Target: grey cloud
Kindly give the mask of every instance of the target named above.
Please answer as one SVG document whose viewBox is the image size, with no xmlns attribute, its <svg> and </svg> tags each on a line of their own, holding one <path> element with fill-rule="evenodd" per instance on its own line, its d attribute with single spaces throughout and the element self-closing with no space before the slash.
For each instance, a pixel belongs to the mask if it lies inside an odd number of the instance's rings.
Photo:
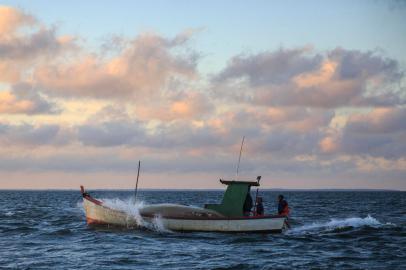
<svg viewBox="0 0 406 270">
<path fill-rule="evenodd" d="M 122 35 L 118 35 L 112 34 L 106 36 L 102 38 L 102 41 L 100 46 L 102 53 L 106 54 L 107 55 L 111 53 L 115 53 L 119 52 L 123 50 L 128 46 L 129 40 Z"/>
<path fill-rule="evenodd" d="M 0 59 L 12 60 L 15 61 L 22 60 L 31 59 L 35 58 L 39 56 L 51 56 L 60 50 L 63 46 L 57 39 L 54 27 L 53 29 L 47 29 L 41 28 L 41 29 L 24 38 L 16 37 L 13 39 L 5 41 L 0 39 Z"/>
<path fill-rule="evenodd" d="M 363 52 L 356 50 L 346 50 L 342 48 L 337 48 L 328 53 L 328 57 L 338 62 L 339 64 L 339 70 L 337 74 L 340 79 L 358 79 L 364 77 L 370 77 L 378 75 L 384 75 L 384 78 L 390 81 L 398 80 L 404 75 L 400 71 L 398 61 L 379 55 L 372 51 Z"/>
<path fill-rule="evenodd" d="M 406 89 L 404 88 L 399 87 L 398 91 L 395 91 L 387 93 L 380 94 L 376 94 L 373 96 L 364 96 L 360 98 L 354 100 L 353 104 L 356 106 L 366 107 L 370 106 L 383 107 L 391 107 L 395 105 L 405 105 L 406 103 Z"/>
<path fill-rule="evenodd" d="M 323 136 L 324 132 L 316 130 L 304 133 L 300 133 L 289 130 L 282 130 L 278 129 L 264 135 L 261 140 L 256 143 L 257 150 L 263 153 L 276 154 L 279 156 L 287 156 L 306 155 L 317 154 L 319 151 L 318 143 Z"/>
<path fill-rule="evenodd" d="M 27 157 L 29 156 L 11 158 L 3 157 L 1 158 L 0 167 L 2 171 L 55 171 L 74 172 L 115 171 L 131 171 L 130 162 L 125 162 L 114 156 L 108 155 L 89 155 L 83 154 L 79 155 L 63 154 L 47 157 L 37 158 Z M 132 167 L 134 167 L 134 162 L 131 163 Z"/>
<path fill-rule="evenodd" d="M 67 154 L 62 154 L 43 157 L 38 158 L 29 156 L 11 157 L 0 157 L 0 170 L 5 171 L 54 171 L 77 172 L 103 172 L 110 171 L 123 173 L 124 172 L 136 172 L 136 160 L 130 159 L 124 159 L 117 153 L 109 150 L 102 153 L 93 154 L 83 153 L 79 155 Z M 143 160 L 143 169 L 144 173 L 188 173 L 192 172 L 211 173 L 215 172 L 222 176 L 234 176 L 235 171 L 236 156 L 218 152 L 208 156 L 200 157 L 185 155 L 174 154 L 164 157 L 155 157 L 147 155 L 136 157 Z M 305 171 L 329 171 L 334 170 L 334 166 L 339 166 L 338 164 L 326 166 L 314 161 L 300 161 L 283 158 L 277 158 L 260 160 L 250 157 L 245 156 L 240 170 L 245 174 L 249 174 L 259 172 L 263 173 L 276 172 L 295 173 Z M 344 165 L 339 168 L 343 169 Z"/>
<path fill-rule="evenodd" d="M 274 52 L 264 52 L 253 55 L 240 55 L 232 58 L 225 69 L 214 77 L 214 82 L 223 82 L 232 79 L 247 78 L 251 86 L 255 87 L 264 86 L 272 84 L 283 84 L 289 82 L 290 79 L 295 76 L 302 73 L 312 71 L 318 68 L 322 60 L 321 55 L 309 56 L 305 53 L 309 50 L 305 48 L 297 49 L 284 49 L 282 48 Z"/>
<path fill-rule="evenodd" d="M 139 146 L 153 148 L 182 148 L 212 146 L 217 146 L 223 143 L 227 145 L 230 143 L 224 141 L 224 137 L 211 128 L 206 126 L 202 127 L 194 127 L 190 121 L 186 120 L 174 120 L 157 124 L 153 130 L 148 130 L 147 126 L 148 122 L 141 121 L 132 119 L 124 110 L 114 106 L 105 108 L 90 119 L 88 123 L 73 127 L 76 131 L 79 141 L 85 145 L 90 145 L 102 147 L 121 146 Z"/>
<path fill-rule="evenodd" d="M 406 108 L 393 108 L 384 113 L 379 114 L 373 112 L 364 117 L 359 117 L 355 118 L 353 117 L 348 120 L 346 127 L 347 132 L 364 134 L 377 133 L 385 133 L 406 132 Z"/>
<path fill-rule="evenodd" d="M 124 172 L 135 172 L 137 168 L 136 165 L 136 160 L 121 158 L 119 153 L 109 149 L 104 152 L 95 154 L 83 153 L 79 154 L 61 154 L 42 157 L 33 157 L 28 155 L 15 157 L 0 157 L 0 171 L 53 171 L 76 172 L 103 172 L 110 171 L 123 173 Z M 168 157 L 155 157 L 147 155 L 137 157 L 143 161 L 143 171 L 146 173 L 153 173 L 194 172 L 221 171 L 234 170 L 234 160 L 227 159 L 223 159 L 218 155 L 213 155 L 204 158 L 173 154 Z"/>
<path fill-rule="evenodd" d="M 276 155 L 279 157 L 293 157 L 299 155 L 320 154 L 319 144 L 320 140 L 325 137 L 329 129 L 329 125 L 335 114 L 333 110 L 327 110 L 299 108 L 276 108 L 276 114 L 269 114 L 267 110 L 258 109 L 250 112 L 244 111 L 237 113 L 228 123 L 228 132 L 224 136 L 232 140 L 234 143 L 238 143 L 242 136 L 246 134 L 247 142 L 247 147 L 250 152 L 261 155 Z"/>
<path fill-rule="evenodd" d="M 192 128 L 189 123 L 181 122 L 158 125 L 153 132 L 148 133 L 144 123 L 135 121 L 128 121 L 126 122 L 110 122 L 94 125 L 85 125 L 78 127 L 78 139 L 85 145 L 91 145 L 103 147 L 120 146 L 124 145 L 129 146 L 136 146 L 152 148 L 172 149 L 176 148 L 181 149 L 206 147 L 209 146 L 217 146 L 224 142 L 223 138 L 221 137 L 212 130 L 208 128 Z"/>
<path fill-rule="evenodd" d="M 229 145 L 231 142 L 227 142 L 225 138 L 219 134 L 214 130 L 208 127 L 192 127 L 190 122 L 176 121 L 169 124 L 163 124 L 158 126 L 155 133 L 151 136 L 148 136 L 147 143 L 151 147 L 174 148 L 200 148 L 217 146 L 222 145 Z"/>
<path fill-rule="evenodd" d="M 134 145 L 142 143 L 145 139 L 146 134 L 144 128 L 140 123 L 135 121 L 131 122 L 112 121 L 96 124 L 86 124 L 78 127 L 78 140 L 85 145 L 99 146 L 104 147 L 126 145 Z"/>
<path fill-rule="evenodd" d="M 339 142 L 341 152 L 347 154 L 364 155 L 378 157 L 383 157 L 393 159 L 402 158 L 406 158 L 406 126 L 405 122 L 406 116 L 406 108 L 392 108 L 394 109 L 376 110 L 364 115 L 358 115 L 350 117 L 346 125 L 343 129 Z"/>
<path fill-rule="evenodd" d="M 20 111 L 16 111 L 16 113 L 37 114 L 57 114 L 61 112 L 61 110 L 58 105 L 54 102 L 50 101 L 43 96 L 38 89 L 35 89 L 31 84 L 25 83 L 19 83 L 12 86 L 12 92 L 16 97 L 18 102 L 19 101 L 25 100 L 30 102 L 32 106 L 31 106 L 25 110 Z"/>
<path fill-rule="evenodd" d="M 62 135 L 61 138 L 58 138 L 58 134 L 61 128 L 57 125 L 49 125 L 35 126 L 27 124 L 18 125 L 0 124 L 0 141 L 3 141 L 3 143 L 14 145 L 19 144 L 36 146 L 37 145 L 49 145 L 66 142 Z"/>
<path fill-rule="evenodd" d="M 177 175 L 188 173 L 205 175 L 207 181 L 217 181 L 218 177 L 231 178 L 235 177 L 236 157 L 217 152 L 199 158 L 175 153 L 168 158 L 148 156 L 144 154 L 123 160 L 119 153 L 106 149 L 105 153 L 90 154 L 83 150 L 80 154 L 61 154 L 44 157 L 34 157 L 27 155 L 17 157 L 5 156 L 0 156 L 0 170 L 3 174 L 9 172 L 30 173 L 34 172 L 47 173 L 57 172 L 72 173 L 78 173 L 84 176 L 88 173 L 112 172 L 117 174 L 116 178 L 125 175 L 136 175 L 137 162 L 140 158 L 143 163 L 143 175 L 164 175 L 168 181 L 176 181 Z M 388 170 L 379 169 L 368 171 L 358 169 L 355 160 L 351 159 L 344 160 L 324 157 L 311 160 L 299 160 L 291 158 L 284 158 L 279 156 L 267 157 L 259 156 L 255 157 L 244 155 L 240 170 L 241 180 L 245 175 L 252 179 L 257 175 L 263 175 L 263 185 L 274 185 L 279 182 L 279 185 L 292 184 L 305 188 L 318 186 L 327 187 L 340 187 L 357 185 L 370 187 L 374 186 L 383 187 L 382 182 L 395 188 L 404 187 L 405 170 L 399 167 Z M 190 182 L 196 181 L 196 177 L 191 177 Z"/>
<path fill-rule="evenodd" d="M 389 159 L 406 158 L 406 133 L 400 134 L 361 134 L 353 133 L 345 131 L 341 140 L 340 144 L 340 150 L 344 153 L 354 155 L 368 156 L 379 157 L 383 157 Z"/>
</svg>

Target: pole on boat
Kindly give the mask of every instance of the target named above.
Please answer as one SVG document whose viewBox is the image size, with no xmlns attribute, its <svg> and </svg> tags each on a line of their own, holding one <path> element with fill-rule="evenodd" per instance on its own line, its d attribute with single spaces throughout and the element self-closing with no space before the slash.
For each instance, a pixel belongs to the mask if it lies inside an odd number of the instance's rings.
<svg viewBox="0 0 406 270">
<path fill-rule="evenodd" d="M 256 215 L 257 211 L 257 207 L 258 203 L 257 202 L 259 187 L 257 187 L 255 199 L 254 215 Z M 257 176 L 257 181 L 259 186 L 260 179 L 261 181 L 261 176 Z"/>
<path fill-rule="evenodd" d="M 236 178 L 238 178 L 239 169 L 241 158 L 243 146 L 245 138 L 245 136 L 243 136 L 240 150 L 238 162 L 236 174 Z"/>
<path fill-rule="evenodd" d="M 137 198 L 138 184 L 140 169 L 140 161 L 139 159 L 138 168 L 136 183 L 135 193 L 135 197 L 134 201 L 136 201 Z"/>
</svg>

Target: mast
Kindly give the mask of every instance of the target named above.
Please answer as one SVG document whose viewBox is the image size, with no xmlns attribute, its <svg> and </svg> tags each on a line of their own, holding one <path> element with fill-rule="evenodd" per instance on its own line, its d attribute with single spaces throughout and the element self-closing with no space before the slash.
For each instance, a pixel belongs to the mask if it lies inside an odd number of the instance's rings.
<svg viewBox="0 0 406 270">
<path fill-rule="evenodd" d="M 236 181 L 238 177 L 240 163 L 241 159 L 242 151 L 245 138 L 245 136 L 243 136 L 240 150 L 238 162 L 236 173 Z"/>
<path fill-rule="evenodd" d="M 140 161 L 139 159 L 138 168 L 136 183 L 135 192 L 135 197 L 134 201 L 136 202 L 137 197 L 138 185 L 139 176 L 140 170 Z"/>
</svg>

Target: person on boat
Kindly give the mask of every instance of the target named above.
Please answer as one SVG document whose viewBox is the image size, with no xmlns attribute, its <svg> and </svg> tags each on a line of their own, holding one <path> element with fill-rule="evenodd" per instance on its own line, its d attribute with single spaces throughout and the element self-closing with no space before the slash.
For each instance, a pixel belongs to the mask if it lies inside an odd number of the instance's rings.
<svg viewBox="0 0 406 270">
<path fill-rule="evenodd" d="M 257 197 L 256 202 L 256 211 L 255 215 L 260 216 L 264 215 L 264 210 L 263 201 L 262 197 Z"/>
<path fill-rule="evenodd" d="M 252 198 L 250 194 L 250 192 L 248 192 L 246 197 L 245 200 L 243 207 L 243 212 L 244 216 L 248 216 L 250 215 L 253 204 L 253 202 Z"/>
<path fill-rule="evenodd" d="M 287 216 L 289 213 L 289 207 L 287 201 L 285 200 L 283 195 L 279 195 L 278 198 L 278 214 L 281 215 Z"/>
</svg>

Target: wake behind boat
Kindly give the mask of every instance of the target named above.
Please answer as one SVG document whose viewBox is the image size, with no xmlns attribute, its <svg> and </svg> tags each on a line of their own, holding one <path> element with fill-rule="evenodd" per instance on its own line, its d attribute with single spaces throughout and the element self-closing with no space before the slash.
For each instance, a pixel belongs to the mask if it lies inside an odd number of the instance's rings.
<svg viewBox="0 0 406 270">
<path fill-rule="evenodd" d="M 244 203 L 249 195 L 251 186 L 259 186 L 259 178 L 258 176 L 257 181 L 233 181 L 220 180 L 221 183 L 227 186 L 221 204 L 206 204 L 204 208 L 173 204 L 157 204 L 141 207 L 136 214 L 130 214 L 124 211 L 115 209 L 107 205 L 101 200 L 94 198 L 84 190 L 82 185 L 81 190 L 83 197 L 83 204 L 86 214 L 86 219 L 88 224 L 110 225 L 130 227 L 143 227 L 145 223 L 153 224 L 154 220 L 159 219 L 160 223 L 165 229 L 173 231 L 195 231 L 218 232 L 281 232 L 286 226 L 286 216 L 282 215 L 247 215 L 244 211 Z"/>
</svg>

